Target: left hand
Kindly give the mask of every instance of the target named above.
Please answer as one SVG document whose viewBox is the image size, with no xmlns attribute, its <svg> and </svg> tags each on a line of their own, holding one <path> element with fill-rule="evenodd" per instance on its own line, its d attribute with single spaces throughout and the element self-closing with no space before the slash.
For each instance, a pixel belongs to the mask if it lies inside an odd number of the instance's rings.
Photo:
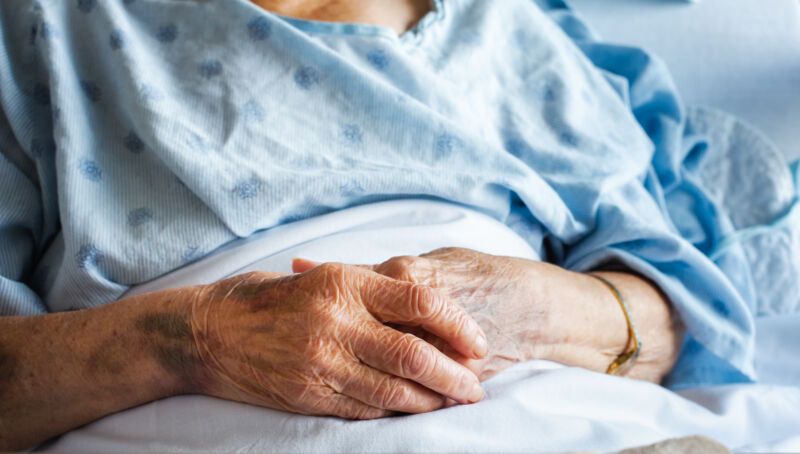
<svg viewBox="0 0 800 454">
<path fill-rule="evenodd" d="M 565 295 L 579 295 L 582 288 L 587 287 L 587 291 L 597 291 L 597 283 L 594 278 L 565 270 L 549 264 L 519 258 L 495 256 L 461 248 L 443 248 L 418 256 L 396 257 L 377 265 L 367 267 L 379 273 L 395 279 L 419 283 L 440 289 L 446 297 L 463 307 L 481 326 L 489 342 L 489 354 L 483 359 L 465 358 L 440 339 L 421 329 L 408 327 L 404 329 L 433 344 L 449 356 L 470 369 L 483 381 L 516 362 L 537 358 L 558 360 L 567 342 L 589 343 L 589 333 L 598 329 L 592 314 L 596 305 L 584 304 L 584 309 L 569 316 L 576 299 Z M 603 369 L 619 351 L 615 349 L 609 354 L 604 353 L 604 345 L 585 345 L 580 358 L 573 358 L 577 365 L 598 370 Z M 316 263 L 297 258 L 293 263 L 294 272 L 302 272 L 314 267 Z M 615 329 L 625 336 L 626 326 L 623 319 Z M 609 311 L 619 311 L 619 306 L 610 305 Z"/>
<path fill-rule="evenodd" d="M 383 263 L 365 267 L 392 278 L 424 284 L 439 289 L 450 300 L 464 308 L 479 324 L 487 337 L 490 352 L 482 359 L 470 359 L 462 356 L 443 341 L 421 329 L 405 327 L 405 331 L 411 332 L 436 346 L 449 356 L 470 369 L 483 381 L 516 362 L 532 359 L 546 359 L 603 373 L 619 354 L 627 350 L 630 342 L 627 323 L 618 301 L 603 283 L 591 275 L 570 271 L 552 264 L 519 258 L 496 256 L 462 248 L 443 248 L 418 256 L 395 257 Z M 638 360 L 626 376 L 658 383 L 672 368 L 680 351 L 684 330 L 680 320 L 674 313 L 668 300 L 653 283 L 633 273 L 621 272 L 594 272 L 614 284 L 626 299 L 643 344 Z M 302 272 L 317 265 L 313 262 L 297 258 L 293 264 L 294 272 Z"/>
</svg>

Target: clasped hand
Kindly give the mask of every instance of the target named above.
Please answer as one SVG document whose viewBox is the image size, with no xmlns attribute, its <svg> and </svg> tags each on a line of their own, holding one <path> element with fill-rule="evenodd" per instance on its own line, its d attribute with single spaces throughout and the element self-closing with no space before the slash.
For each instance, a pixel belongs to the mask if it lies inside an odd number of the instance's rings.
<svg viewBox="0 0 800 454">
<path fill-rule="evenodd" d="M 376 265 L 359 265 L 363 268 L 397 280 L 425 285 L 436 289 L 447 299 L 465 310 L 479 325 L 487 337 L 490 348 L 488 353 L 480 358 L 464 355 L 435 333 L 418 326 L 395 326 L 400 330 L 411 333 L 436 347 L 445 354 L 474 372 L 482 382 L 516 362 L 535 358 L 560 359 L 555 351 L 565 344 L 568 325 L 575 326 L 575 321 L 569 313 L 568 318 L 561 316 L 565 310 L 570 313 L 563 303 L 556 307 L 551 302 L 567 296 L 565 292 L 554 295 L 558 288 L 569 287 L 578 289 L 580 294 L 587 278 L 549 264 L 520 258 L 491 255 L 464 248 L 443 248 L 418 256 L 398 256 Z M 292 271 L 303 272 L 314 268 L 318 264 L 304 259 L 295 259 Z M 586 366 L 587 355 L 574 365 Z M 601 357 L 599 364 L 611 361 Z M 588 331 L 592 326 L 577 328 Z"/>
<path fill-rule="evenodd" d="M 338 264 L 324 264 L 294 275 L 259 272 L 244 274 L 201 288 L 192 305 L 191 325 L 198 354 L 204 367 L 201 392 L 223 398 L 310 415 L 333 415 L 350 419 L 368 419 L 386 416 L 394 412 L 421 413 L 441 408 L 448 398 L 460 403 L 479 402 L 483 394 L 476 374 L 418 336 L 391 327 L 397 325 L 416 327 L 440 339 L 464 358 L 481 359 L 488 351 L 486 339 L 478 324 L 460 307 L 437 290 L 422 284 L 393 279 L 360 267 Z"/>
</svg>

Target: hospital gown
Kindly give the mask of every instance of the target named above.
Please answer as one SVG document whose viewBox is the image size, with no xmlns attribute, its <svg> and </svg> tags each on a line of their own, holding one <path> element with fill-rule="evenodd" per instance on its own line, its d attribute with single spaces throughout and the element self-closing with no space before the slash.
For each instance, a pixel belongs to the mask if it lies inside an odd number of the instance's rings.
<svg viewBox="0 0 800 454">
<path fill-rule="evenodd" d="M 750 281 L 732 282 L 731 275 L 707 257 L 721 238 L 693 236 L 676 221 L 693 217 L 705 199 L 682 200 L 685 115 L 663 67 L 640 51 L 600 46 L 560 1 L 439 0 L 414 29 L 401 35 L 379 26 L 314 22 L 279 17 L 242 0 L 219 1 L 85 0 L 2 0 L 0 12 L 0 315 L 27 315 L 95 307 L 115 300 L 129 288 L 203 257 L 225 243 L 260 230 L 353 205 L 395 198 L 422 197 L 448 200 L 474 207 L 509 224 L 549 261 L 580 272 L 600 267 L 626 268 L 646 276 L 663 289 L 689 330 L 681 358 L 668 382 L 674 387 L 753 380 L 753 289 Z"/>
</svg>

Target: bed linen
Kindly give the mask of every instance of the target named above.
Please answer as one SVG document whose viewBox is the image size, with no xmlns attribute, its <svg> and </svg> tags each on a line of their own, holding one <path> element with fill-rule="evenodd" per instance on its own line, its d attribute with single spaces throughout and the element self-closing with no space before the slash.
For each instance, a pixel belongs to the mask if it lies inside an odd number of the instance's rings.
<svg viewBox="0 0 800 454">
<path fill-rule="evenodd" d="M 800 0 L 704 0 L 692 6 L 673 0 L 569 0 L 569 4 L 584 18 L 604 41 L 641 47 L 663 59 L 673 75 L 677 87 L 687 105 L 708 106 L 731 113 L 754 125 L 768 137 L 789 160 L 800 159 L 800 29 Z"/>
<path fill-rule="evenodd" d="M 484 383 L 486 398 L 476 405 L 453 407 L 426 414 L 356 422 L 324 417 L 307 417 L 201 396 L 179 396 L 118 413 L 67 434 L 42 449 L 50 451 L 227 452 L 555 452 L 586 449 L 609 451 L 656 442 L 668 438 L 701 433 L 737 451 L 800 451 L 800 348 L 799 316 L 758 319 L 765 329 L 758 331 L 757 367 L 763 383 L 692 388 L 675 392 L 653 384 L 600 374 L 545 361 L 531 361 L 517 364 Z M 258 269 L 289 272 L 291 259 L 298 256 L 316 260 L 373 263 L 398 255 L 422 253 L 440 246 L 469 247 L 491 253 L 538 259 L 528 244 L 505 225 L 485 215 L 459 205 L 429 200 L 403 200 L 361 206 L 279 227 L 230 246 L 211 257 L 145 285 L 131 289 L 131 294 L 180 285 L 210 282 L 232 274 Z"/>
</svg>

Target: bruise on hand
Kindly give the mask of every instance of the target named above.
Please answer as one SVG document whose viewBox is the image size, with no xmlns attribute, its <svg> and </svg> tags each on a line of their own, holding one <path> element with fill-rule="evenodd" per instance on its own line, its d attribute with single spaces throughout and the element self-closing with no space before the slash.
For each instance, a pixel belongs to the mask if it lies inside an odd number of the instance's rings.
<svg viewBox="0 0 800 454">
<path fill-rule="evenodd" d="M 102 373 L 109 375 L 115 375 L 123 372 L 126 363 L 126 358 L 127 352 L 125 348 L 112 340 L 101 344 L 89 357 L 87 363 L 88 370 L 91 376 Z"/>
<path fill-rule="evenodd" d="M 199 360 L 195 350 L 191 328 L 183 315 L 176 313 L 158 313 L 146 314 L 136 319 L 135 327 L 144 334 L 149 341 L 148 344 L 160 364 L 180 377 L 189 377 L 193 376 L 194 369 L 199 366 Z"/>
<path fill-rule="evenodd" d="M 293 284 L 299 277 L 298 275 L 291 275 L 279 277 L 269 276 L 259 272 L 252 272 L 224 281 L 218 282 L 211 296 L 212 299 L 220 301 L 231 300 L 247 305 L 251 312 L 257 312 L 273 305 L 275 301 L 280 301 L 289 294 L 296 290 Z"/>
</svg>

